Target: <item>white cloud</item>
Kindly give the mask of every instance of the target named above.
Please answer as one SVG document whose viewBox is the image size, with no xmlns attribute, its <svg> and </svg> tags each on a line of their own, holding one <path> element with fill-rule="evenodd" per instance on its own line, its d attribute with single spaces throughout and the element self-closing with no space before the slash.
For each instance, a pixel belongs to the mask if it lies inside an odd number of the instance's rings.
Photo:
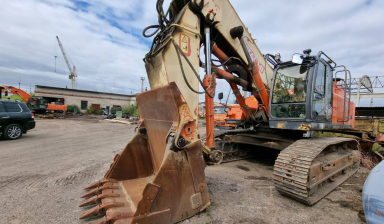
<svg viewBox="0 0 384 224">
<path fill-rule="evenodd" d="M 78 76 L 78 88 L 100 91 L 124 93 L 139 92 L 141 85 L 140 77 L 146 75 L 142 59 L 149 49 L 151 39 L 144 39 L 141 35 L 142 29 L 146 26 L 158 23 L 154 0 L 129 1 L 119 0 L 88 0 L 84 1 L 56 0 L 19 0 L 17 1 L 2 1 L 0 15 L 0 84 L 17 85 L 19 77 L 23 88 L 29 89 L 30 85 L 49 85 L 62 87 L 70 86 L 69 73 L 54 36 L 59 36 L 64 46 L 77 68 Z M 384 29 L 383 17 L 384 2 L 355 0 L 333 1 L 328 0 L 318 1 L 295 0 L 289 1 L 274 0 L 266 1 L 242 0 L 230 1 L 243 21 L 248 27 L 263 53 L 281 53 L 284 60 L 289 60 L 292 54 L 310 47 L 315 54 L 322 49 L 339 64 L 344 64 L 351 70 L 354 77 L 379 75 L 382 70 L 380 62 L 384 60 L 384 44 L 382 40 Z M 228 92 L 229 87 L 224 81 L 218 81 L 218 91 Z M 54 73 L 54 55 L 57 55 L 57 73 Z M 168 5 L 170 0 L 164 2 L 164 6 Z M 205 96 L 200 96 L 201 101 Z"/>
</svg>

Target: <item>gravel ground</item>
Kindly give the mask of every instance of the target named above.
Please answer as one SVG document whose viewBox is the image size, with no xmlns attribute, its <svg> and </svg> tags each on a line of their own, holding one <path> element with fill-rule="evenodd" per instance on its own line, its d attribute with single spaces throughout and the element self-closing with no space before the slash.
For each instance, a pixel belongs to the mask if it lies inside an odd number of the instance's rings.
<svg viewBox="0 0 384 224">
<path fill-rule="evenodd" d="M 77 218 L 84 210 L 77 205 L 82 201 L 79 197 L 83 192 L 82 187 L 103 177 L 113 159 L 115 154 L 121 151 L 134 134 L 134 126 L 107 122 L 94 119 L 66 119 L 62 120 L 37 120 L 37 127 L 17 141 L 8 141 L 0 140 L 0 223 L 85 223 Z M 272 177 L 273 159 L 277 154 L 273 153 L 267 157 L 263 156 L 257 159 L 245 160 L 207 167 L 206 173 L 212 204 L 208 210 L 182 223 L 294 223 L 363 223 L 357 213 L 362 209 L 361 202 L 361 190 L 368 171 L 362 168 L 358 173 L 316 205 L 309 207 L 279 195 L 273 186 Z"/>
</svg>

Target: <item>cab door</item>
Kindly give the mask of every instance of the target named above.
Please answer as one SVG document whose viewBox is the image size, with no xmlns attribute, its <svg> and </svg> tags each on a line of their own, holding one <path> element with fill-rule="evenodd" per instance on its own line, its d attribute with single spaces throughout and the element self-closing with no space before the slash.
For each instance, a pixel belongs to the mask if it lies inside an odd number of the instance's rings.
<svg viewBox="0 0 384 224">
<path fill-rule="evenodd" d="M 312 99 L 312 119 L 319 122 L 331 121 L 332 115 L 332 86 L 333 74 L 331 69 L 329 65 L 322 60 L 319 60 L 316 66 L 312 89 L 313 90 Z"/>
<path fill-rule="evenodd" d="M 4 106 L 1 101 L 0 104 L 0 133 L 3 133 L 5 128 L 7 124 L 7 120 L 10 118 L 8 113 L 5 110 Z"/>
<path fill-rule="evenodd" d="M 312 119 L 316 121 L 321 121 L 319 122 L 326 120 L 326 110 L 325 103 L 326 99 L 325 95 L 326 73 L 326 66 L 320 59 L 317 63 L 313 82 L 312 89 L 313 94 L 312 95 Z"/>
<path fill-rule="evenodd" d="M 326 108 L 326 120 L 330 122 L 332 121 L 332 116 L 333 94 L 333 71 L 330 66 L 326 66 L 326 82 L 325 95 L 326 99 L 325 104 Z"/>
</svg>

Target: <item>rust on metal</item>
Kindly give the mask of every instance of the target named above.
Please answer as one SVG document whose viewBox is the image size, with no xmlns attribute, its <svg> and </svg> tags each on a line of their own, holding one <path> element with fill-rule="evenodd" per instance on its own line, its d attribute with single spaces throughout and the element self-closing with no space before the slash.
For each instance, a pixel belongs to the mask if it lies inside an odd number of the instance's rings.
<svg viewBox="0 0 384 224">
<path fill-rule="evenodd" d="M 312 126 L 307 124 L 301 124 L 298 129 L 301 130 L 311 130 Z"/>
<path fill-rule="evenodd" d="M 285 128 L 287 124 L 287 122 L 282 121 L 277 123 L 277 128 L 280 129 L 285 129 Z"/>
<path fill-rule="evenodd" d="M 302 139 L 295 142 L 281 152 L 276 161 L 274 167 L 274 180 L 276 188 L 279 193 L 295 199 L 309 205 L 313 205 L 323 198 L 357 171 L 358 167 L 358 142 L 354 139 L 335 137 L 327 137 L 323 138 Z"/>
<path fill-rule="evenodd" d="M 206 208 L 210 203 L 204 172 L 205 165 L 202 152 L 203 144 L 198 138 L 197 120 L 193 119 L 193 115 L 175 83 L 169 84 L 137 95 L 138 104 L 141 121 L 136 134 L 121 153 L 115 156 L 114 160 L 104 178 L 86 187 L 87 192 L 82 196 L 88 198 L 80 204 L 80 206 L 97 205 L 81 215 L 81 219 L 102 215 L 104 216 L 94 223 L 174 223 L 187 218 Z"/>
<path fill-rule="evenodd" d="M 206 93 L 205 95 L 206 115 L 206 132 L 207 136 L 206 141 L 206 146 L 210 148 L 214 148 L 215 147 L 214 140 L 214 99 L 212 98 Z M 204 86 L 208 91 L 210 95 L 213 95 L 214 90 L 216 85 L 216 81 L 215 77 L 211 74 L 207 74 L 204 79 L 203 82 Z"/>
<path fill-rule="evenodd" d="M 372 137 L 376 138 L 376 141 L 380 142 L 384 142 L 384 119 L 380 118 L 360 117 L 359 117 L 355 119 L 355 127 L 354 129 L 361 132 L 364 132 L 365 134 L 364 138 L 372 138 Z"/>
</svg>

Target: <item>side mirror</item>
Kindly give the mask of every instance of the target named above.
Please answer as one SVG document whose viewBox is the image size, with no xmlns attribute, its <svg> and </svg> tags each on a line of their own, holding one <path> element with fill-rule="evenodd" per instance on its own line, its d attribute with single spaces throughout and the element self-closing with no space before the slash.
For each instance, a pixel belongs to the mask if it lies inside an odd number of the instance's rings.
<svg viewBox="0 0 384 224">
<path fill-rule="evenodd" d="M 221 100 L 223 99 L 223 92 L 220 92 L 218 95 L 218 99 Z"/>
<path fill-rule="evenodd" d="M 292 61 L 293 63 L 298 64 L 302 64 L 303 60 L 303 55 L 296 53 L 294 55 L 293 53 Z"/>
</svg>

